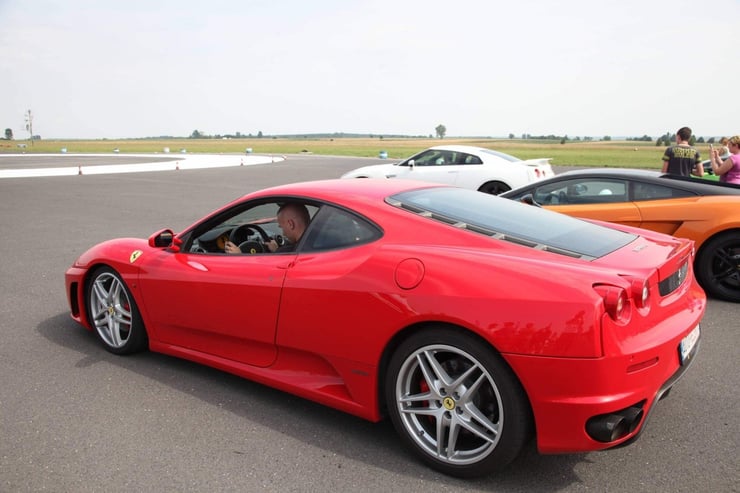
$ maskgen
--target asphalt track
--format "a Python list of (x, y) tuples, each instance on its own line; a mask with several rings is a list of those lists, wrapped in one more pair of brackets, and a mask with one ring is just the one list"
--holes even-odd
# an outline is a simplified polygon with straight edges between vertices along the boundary
[[(657, 405), (641, 438), (629, 447), (600, 453), (542, 456), (530, 449), (504, 472), (470, 482), (435, 473), (402, 448), (389, 421), (374, 424), (200, 365), (148, 352), (123, 358), (105, 352), (91, 334), (69, 320), (62, 273), (81, 252), (96, 242), (119, 236), (145, 237), (164, 226), (180, 230), (223, 203), (252, 190), (281, 183), (335, 177), (347, 170), (379, 160), (299, 155), (262, 165), (105, 174), (0, 179), (0, 293), (0, 492), (279, 491), (325, 491), (672, 492), (737, 492), (740, 483), (738, 370), (740, 305), (711, 300), (704, 320), (700, 352), (692, 368), (667, 397)], [(42, 167), (61, 165), (56, 159)]]

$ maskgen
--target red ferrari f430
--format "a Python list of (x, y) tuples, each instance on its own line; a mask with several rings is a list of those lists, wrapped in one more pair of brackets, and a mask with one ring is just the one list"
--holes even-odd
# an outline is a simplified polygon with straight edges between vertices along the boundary
[[(541, 453), (584, 452), (611, 448), (636, 439), (658, 399), (664, 397), (696, 357), (707, 299), (693, 276), (693, 242), (646, 230), (579, 219), (471, 190), (409, 180), (325, 180), (286, 185), (251, 193), (220, 208), (178, 234), (166, 228), (145, 239), (119, 239), (101, 243), (81, 255), (66, 272), (66, 290), (73, 318), (96, 335), (110, 353), (124, 354), (146, 349), (202, 363), (373, 421), (389, 416), (404, 443), (432, 467), (451, 475), (466, 477), (486, 474), (506, 466), (532, 438)], [(295, 237), (296, 221), (306, 221), (299, 237)], [(240, 247), (236, 253), (225, 253), (231, 243)]]

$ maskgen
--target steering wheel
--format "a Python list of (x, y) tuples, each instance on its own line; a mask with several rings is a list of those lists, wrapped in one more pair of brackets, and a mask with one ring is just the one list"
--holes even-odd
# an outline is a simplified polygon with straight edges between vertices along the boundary
[(233, 243), (239, 246), (240, 250), (245, 253), (261, 253), (265, 251), (265, 246), (261, 243), (253, 240), (249, 240), (250, 232), (256, 232), (261, 238), (265, 242), (269, 241), (269, 237), (264, 230), (264, 229), (257, 225), (251, 224), (244, 224), (232, 230), (229, 236), (229, 240)]

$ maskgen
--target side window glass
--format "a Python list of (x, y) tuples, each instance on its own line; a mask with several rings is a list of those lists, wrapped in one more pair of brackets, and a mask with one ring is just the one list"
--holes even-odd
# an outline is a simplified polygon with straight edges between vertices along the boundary
[(414, 159), (415, 166), (431, 166), (435, 165), (438, 158), (440, 158), (440, 151), (434, 150), (430, 150), (423, 153)]
[(654, 200), (670, 198), (693, 196), (694, 195), (682, 190), (677, 190), (657, 184), (635, 182), (632, 191), (634, 201)]
[(581, 204), (586, 203), (623, 202), (627, 201), (627, 189), (626, 182), (622, 180), (606, 180), (593, 180), (583, 181), (567, 187), (566, 196), (567, 200), (571, 203)]
[(460, 153), (460, 157), (462, 161), (462, 164), (471, 165), (482, 164), (481, 160), (478, 156), (464, 153)]
[(317, 251), (349, 247), (368, 243), (377, 239), (382, 235), (381, 231), (375, 226), (361, 217), (338, 208), (325, 206), (314, 220), (304, 250)]
[(440, 156), (435, 162), (436, 165), (451, 165), (456, 164), (454, 154), (450, 151), (441, 151)]
[(541, 186), (536, 188), (533, 195), (535, 202), (545, 205), (558, 205), (565, 202), (567, 186), (562, 183), (557, 183)]
[(578, 179), (542, 186), (537, 188), (534, 194), (534, 200), (541, 204), (548, 205), (614, 203), (627, 201), (627, 189), (626, 182), (622, 180), (582, 180)]

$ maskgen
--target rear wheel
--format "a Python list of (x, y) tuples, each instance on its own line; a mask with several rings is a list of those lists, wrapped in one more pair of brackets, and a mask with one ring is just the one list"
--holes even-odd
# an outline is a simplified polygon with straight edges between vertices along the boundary
[(93, 273), (87, 286), (87, 302), (88, 318), (93, 326), (98, 337), (108, 351), (117, 354), (129, 354), (146, 348), (148, 341), (146, 332), (137, 307), (131, 294), (120, 275), (113, 269), (109, 267), (100, 267)]
[(478, 191), (489, 194), (498, 195), (505, 192), (510, 190), (511, 188), (503, 182), (497, 181), (494, 181), (483, 184), (478, 190)]
[(709, 295), (717, 298), (740, 303), (740, 232), (733, 231), (718, 235), (705, 242), (698, 253), (695, 265), (696, 276), (700, 284)]
[(519, 454), (531, 435), (532, 421), (530, 409), (524, 392), (512, 371), (501, 357), (474, 336), (465, 332), (443, 328), (433, 328), (416, 334), (401, 344), (391, 358), (385, 384), (386, 403), (395, 428), (405, 442), (420, 455), (422, 459), (441, 472), (460, 477), (473, 477), (492, 472), (507, 465)]

